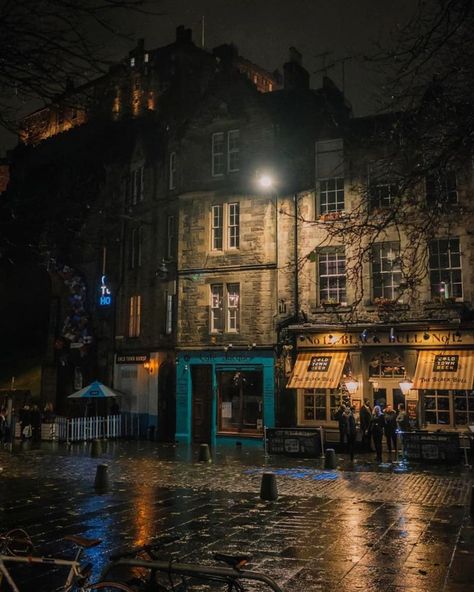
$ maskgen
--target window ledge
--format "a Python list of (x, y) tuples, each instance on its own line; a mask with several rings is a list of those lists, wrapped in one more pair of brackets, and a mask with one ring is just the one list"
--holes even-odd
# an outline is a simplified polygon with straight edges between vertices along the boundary
[(313, 313), (347, 313), (352, 311), (353, 309), (352, 305), (344, 305), (336, 304), (332, 305), (326, 304), (328, 305), (320, 305), (315, 307), (310, 311)]
[(444, 300), (439, 302), (435, 301), (427, 301), (422, 304), (426, 310), (436, 310), (448, 308), (458, 308), (462, 307), (466, 305), (470, 305), (471, 303), (460, 300)]

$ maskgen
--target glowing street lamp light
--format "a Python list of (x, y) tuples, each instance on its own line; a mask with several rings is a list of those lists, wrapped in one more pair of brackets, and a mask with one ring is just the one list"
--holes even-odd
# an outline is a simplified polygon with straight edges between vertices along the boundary
[(272, 177), (268, 174), (262, 174), (258, 179), (258, 183), (261, 188), (265, 189), (269, 189), (273, 187), (274, 183), (274, 181)]
[(345, 381), (345, 385), (350, 395), (352, 395), (356, 393), (358, 389), (359, 385), (358, 381), (353, 378), (351, 378)]
[(409, 392), (413, 387), (413, 382), (407, 379), (405, 379), (399, 383), (399, 385), (403, 395), (407, 395)]

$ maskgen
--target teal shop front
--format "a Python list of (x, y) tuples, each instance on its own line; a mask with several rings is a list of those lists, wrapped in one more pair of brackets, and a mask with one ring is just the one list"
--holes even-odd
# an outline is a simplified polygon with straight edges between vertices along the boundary
[(188, 443), (208, 443), (212, 445), (223, 443), (261, 444), (265, 427), (275, 427), (275, 395), (274, 372), (275, 360), (273, 351), (236, 350), (231, 352), (219, 351), (183, 351), (178, 354), (177, 363), (176, 440)]

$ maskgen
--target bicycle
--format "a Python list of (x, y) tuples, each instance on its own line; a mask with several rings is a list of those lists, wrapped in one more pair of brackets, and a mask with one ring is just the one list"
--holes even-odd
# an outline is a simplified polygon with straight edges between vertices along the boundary
[(82, 564), (80, 559), (85, 549), (93, 548), (102, 542), (98, 539), (90, 539), (76, 535), (68, 535), (63, 539), (70, 542), (77, 548), (74, 559), (67, 559), (56, 557), (33, 556), (34, 546), (31, 539), (25, 530), (17, 528), (0, 535), (0, 590), (5, 590), (2, 586), (3, 580), (7, 583), (11, 592), (20, 592), (20, 591), (7, 564), (20, 565), (43, 565), (69, 568), (64, 584), (57, 588), (57, 592), (92, 592), (96, 591), (107, 592), (134, 592), (131, 588), (124, 583), (104, 580), (103, 578), (96, 582), (90, 582), (90, 576), (92, 572), (92, 563)]
[[(118, 569), (139, 570), (137, 577), (127, 581), (129, 585), (138, 586), (138, 589), (144, 592), (185, 592), (193, 589), (193, 582), (210, 582), (225, 585), (227, 592), (245, 592), (245, 588), (242, 582), (246, 580), (263, 583), (274, 592), (283, 592), (277, 583), (267, 575), (244, 568), (251, 559), (250, 555), (234, 555), (219, 553), (213, 555), (213, 560), (225, 563), (227, 567), (190, 563), (159, 559), (153, 545), (147, 545), (128, 552), (115, 554), (110, 557), (110, 561), (102, 573), (104, 580), (110, 571)], [(142, 553), (148, 558), (142, 559), (136, 557)], [(180, 579), (178, 583), (174, 581), (173, 575)], [(148, 577), (142, 572), (148, 572)]]

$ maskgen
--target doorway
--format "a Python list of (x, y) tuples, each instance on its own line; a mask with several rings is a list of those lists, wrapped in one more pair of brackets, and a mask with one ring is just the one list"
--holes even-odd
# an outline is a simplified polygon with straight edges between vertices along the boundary
[(398, 382), (380, 380), (378, 389), (374, 391), (374, 405), (379, 405), (382, 410), (388, 405), (392, 406), (394, 410), (397, 410), (400, 403), (405, 404), (405, 396), (401, 390)]
[(213, 369), (212, 365), (191, 365), (192, 403), (192, 443), (211, 443), (212, 427), (212, 406), (213, 392), (212, 383)]

